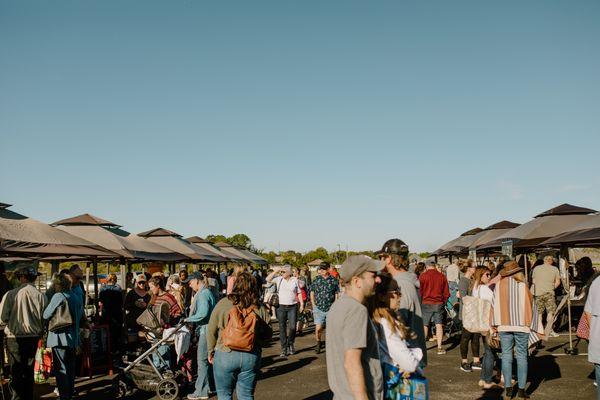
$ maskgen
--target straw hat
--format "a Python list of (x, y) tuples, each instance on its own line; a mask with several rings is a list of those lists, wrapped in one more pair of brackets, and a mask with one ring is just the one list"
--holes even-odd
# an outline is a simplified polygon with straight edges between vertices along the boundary
[(503, 268), (500, 272), (501, 277), (507, 277), (515, 274), (524, 270), (523, 269), (516, 261), (509, 261), (504, 264)]

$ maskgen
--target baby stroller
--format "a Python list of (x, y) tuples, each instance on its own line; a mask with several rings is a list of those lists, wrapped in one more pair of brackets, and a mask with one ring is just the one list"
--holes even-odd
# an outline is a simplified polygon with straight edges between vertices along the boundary
[[(155, 391), (158, 398), (162, 400), (173, 400), (178, 398), (180, 381), (184, 378), (180, 371), (173, 372), (161, 355), (158, 350), (161, 345), (170, 344), (175, 334), (185, 326), (183, 322), (174, 327), (167, 336), (163, 337), (163, 327), (169, 316), (169, 305), (164, 303), (150, 307), (138, 318), (137, 322), (144, 328), (150, 347), (131, 362), (124, 360), (124, 367), (112, 383), (117, 399), (131, 396), (137, 389), (145, 391)], [(152, 358), (158, 358), (165, 367), (160, 368), (155, 365)]]
[(448, 339), (457, 334), (461, 332), (461, 322), (458, 314), (459, 310), (459, 304), (457, 299), (451, 296), (445, 304), (446, 316), (447, 314), (446, 322), (444, 326), (445, 333)]

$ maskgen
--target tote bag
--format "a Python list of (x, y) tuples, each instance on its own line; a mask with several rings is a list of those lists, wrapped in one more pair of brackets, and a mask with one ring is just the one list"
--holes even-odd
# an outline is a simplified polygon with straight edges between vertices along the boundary
[(68, 305), (66, 296), (63, 295), (64, 301), (57, 307), (53, 315), (49, 320), (48, 329), (49, 331), (54, 332), (70, 326), (73, 324), (73, 319), (70, 312)]
[(491, 306), (490, 302), (477, 297), (470, 296), (466, 296), (461, 300), (463, 301), (462, 308), (462, 321), (464, 329), (466, 329), (470, 332), (475, 333), (487, 333), (490, 329), (489, 319), (490, 319)]

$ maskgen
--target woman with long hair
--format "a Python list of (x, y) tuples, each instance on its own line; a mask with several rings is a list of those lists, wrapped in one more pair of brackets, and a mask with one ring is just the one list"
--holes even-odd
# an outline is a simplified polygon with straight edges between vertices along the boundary
[[(237, 399), (244, 400), (254, 399), (254, 392), (260, 365), (262, 349), (271, 337), (272, 331), (269, 325), (270, 318), (269, 311), (261, 303), (259, 297), (259, 285), (255, 277), (247, 272), (242, 272), (237, 275), (234, 285), (230, 294), (218, 302), (211, 315), (206, 336), (209, 356), (209, 361), (213, 364), (218, 400), (231, 400), (234, 389), (236, 390)], [(230, 312), (236, 306), (240, 313), (256, 313), (256, 323), (254, 333), (254, 342), (250, 351), (233, 350), (224, 344), (223, 334), (228, 323)]]
[[(471, 332), (463, 327), (461, 334), (460, 344), (461, 362), (460, 369), (465, 372), (472, 372), (473, 368), (481, 371), (482, 367), (479, 355), (480, 345), (480, 334), (475, 332)], [(459, 315), (462, 321), (463, 298), (467, 296), (471, 295), (473, 276), (476, 270), (476, 267), (473, 260), (468, 259), (464, 265), (462, 270), (463, 274), (459, 281), (460, 307)], [(469, 342), (473, 358), (473, 362), (469, 364), (468, 357)]]
[[(487, 301), (491, 305), (493, 301), (493, 291), (488, 287), (491, 277), (491, 273), (488, 267), (484, 266), (478, 266), (475, 271), (472, 278), (472, 296)], [(495, 386), (494, 382), (492, 381), (494, 370), (494, 356), (489, 345), (489, 333), (486, 335), (482, 335), (484, 347), (484, 352), (482, 362), (482, 367), (480, 375), (479, 385), (485, 389), (490, 389)]]
[(372, 319), (378, 331), (380, 356), (382, 362), (395, 366), (402, 371), (406, 373), (411, 373), (416, 371), (423, 356), (423, 351), (419, 348), (409, 348), (407, 341), (416, 339), (416, 334), (409, 329), (404, 323), (398, 313), (400, 305), (401, 292), (397, 282), (390, 274), (382, 274), (378, 276), (382, 282), (375, 287), (375, 295), (370, 298), (367, 303), (367, 308)]
[(236, 264), (233, 269), (233, 271), (229, 277), (228, 276), (227, 281), (226, 294), (228, 295), (232, 293), (234, 285), (238, 275), (243, 272), (247, 271), (247, 267), (244, 265), (240, 264)]
[(79, 327), (83, 314), (83, 303), (81, 297), (73, 293), (72, 288), (72, 279), (70, 275), (61, 273), (57, 275), (54, 281), (54, 288), (55, 292), (50, 301), (43, 314), (44, 319), (49, 320), (53, 317), (59, 307), (66, 302), (72, 319), (72, 324), (54, 331), (48, 331), (47, 346), (52, 349), (53, 363), (53, 368), (56, 379), (58, 390), (60, 400), (72, 399), (74, 394), (75, 368), (75, 352), (79, 344)]
[(534, 332), (542, 336), (544, 332), (542, 322), (532, 295), (526, 283), (522, 268), (514, 261), (508, 261), (499, 274), (502, 278), (499, 283), (495, 285), (492, 310), (492, 328), (498, 332), (500, 340), (502, 353), (502, 373), (504, 378), (505, 394), (506, 399), (512, 398), (513, 393), (512, 382), (513, 348), (517, 362), (518, 398), (529, 398), (525, 391), (527, 379), (528, 361), (528, 345), (530, 334)]
[[(163, 327), (166, 328), (175, 326), (182, 315), (182, 311), (178, 304), (176, 299), (169, 293), (165, 289), (165, 280), (159, 276), (153, 276), (148, 282), (151, 295), (150, 306), (160, 305), (160, 304), (164, 303), (168, 304), (169, 308), (168, 320), (163, 320)], [(153, 354), (153, 360), (155, 365), (159, 368), (175, 365), (172, 359), (172, 353), (169, 344), (163, 344), (158, 347), (157, 351), (161, 357), (159, 357), (155, 354)], [(163, 363), (163, 359), (167, 364)]]
[(124, 302), (125, 318), (125, 324), (127, 329), (128, 339), (128, 343), (136, 343), (139, 339), (140, 326), (137, 322), (137, 318), (143, 313), (151, 299), (151, 297), (146, 288), (147, 280), (144, 273), (138, 273), (134, 279), (135, 283), (133, 289), (127, 292)]

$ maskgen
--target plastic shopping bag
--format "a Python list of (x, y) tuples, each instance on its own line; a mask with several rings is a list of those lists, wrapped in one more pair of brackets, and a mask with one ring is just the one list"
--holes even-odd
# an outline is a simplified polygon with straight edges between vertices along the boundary
[(417, 374), (412, 374), (407, 378), (404, 377), (402, 372), (395, 366), (383, 362), (384, 384), (384, 400), (429, 400), (428, 379)]

